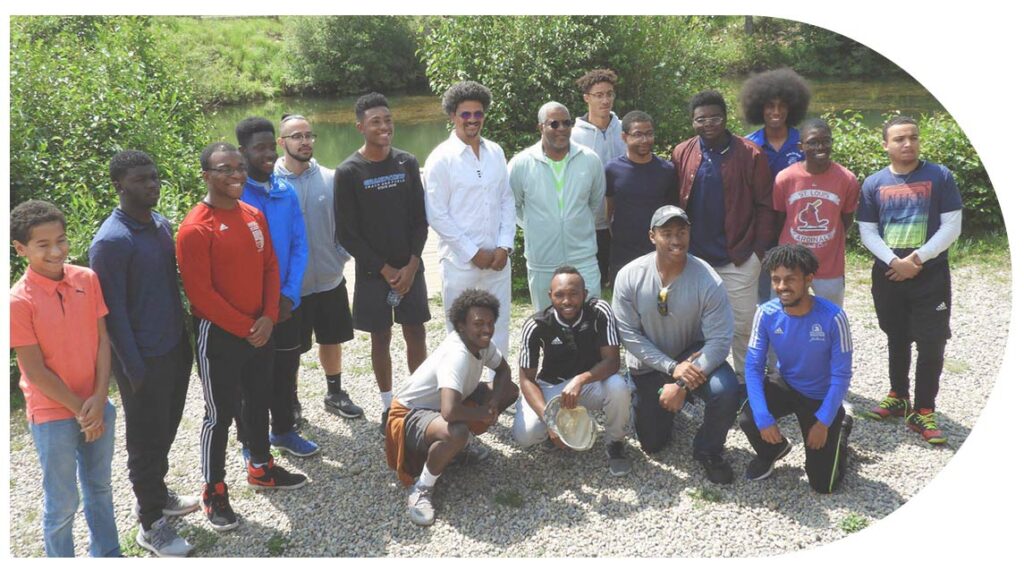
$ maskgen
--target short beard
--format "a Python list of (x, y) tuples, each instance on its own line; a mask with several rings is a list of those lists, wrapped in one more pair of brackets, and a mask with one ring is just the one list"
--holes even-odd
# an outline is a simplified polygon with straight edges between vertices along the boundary
[(308, 163), (312, 158), (312, 152), (309, 158), (303, 158), (292, 153), (286, 145), (284, 148), (286, 154), (293, 159), (304, 163)]

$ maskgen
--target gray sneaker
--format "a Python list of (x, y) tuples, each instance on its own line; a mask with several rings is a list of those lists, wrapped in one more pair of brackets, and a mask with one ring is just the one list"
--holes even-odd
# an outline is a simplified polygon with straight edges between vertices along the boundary
[(428, 526), (434, 523), (435, 512), (432, 502), (431, 495), (433, 491), (433, 487), (425, 487), (416, 482), (413, 486), (408, 496), (407, 503), (409, 514), (411, 519), (416, 525), (423, 526)]
[[(200, 506), (200, 499), (196, 496), (180, 495), (169, 489), (167, 491), (167, 501), (162, 511), (163, 516), (182, 516), (198, 510)], [(137, 501), (133, 508), (133, 513), (136, 519), (140, 519), (141, 506)]]
[(486, 460), (490, 455), (490, 450), (479, 442), (472, 434), (465, 448), (456, 454), (451, 463), (453, 464), (470, 465), (478, 464)]
[(610, 442), (606, 447), (606, 454), (609, 460), (609, 470), (612, 475), (618, 477), (625, 476), (631, 471), (632, 463), (625, 453), (625, 446), (623, 441)]
[(364, 412), (362, 408), (354, 404), (346, 391), (342, 390), (338, 393), (325, 395), (324, 400), (325, 407), (327, 411), (345, 418), (353, 419), (363, 416)]
[(165, 516), (154, 523), (149, 531), (144, 531), (140, 524), (136, 537), (136, 541), (139, 546), (159, 557), (186, 557), (194, 549), (186, 540), (179, 536), (173, 526), (169, 524)]

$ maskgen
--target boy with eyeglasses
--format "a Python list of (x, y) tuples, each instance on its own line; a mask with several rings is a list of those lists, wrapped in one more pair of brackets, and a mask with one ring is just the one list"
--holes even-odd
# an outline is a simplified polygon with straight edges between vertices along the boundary
[[(576, 85), (581, 91), (583, 99), (587, 106), (587, 113), (577, 118), (572, 130), (572, 139), (574, 143), (591, 149), (598, 155), (603, 166), (626, 152), (626, 145), (622, 139), (623, 127), (620, 120), (612, 109), (616, 98), (615, 88), (618, 78), (617, 74), (609, 69), (594, 69), (576, 80)], [(610, 255), (612, 234), (609, 227), (610, 213), (606, 214), (603, 204), (595, 220), (596, 236), (598, 250), (597, 254), (602, 286), (610, 286)]]
[(270, 454), (268, 413), (272, 389), (273, 329), (279, 315), (280, 276), (267, 222), (258, 209), (240, 201), (247, 173), (243, 155), (231, 144), (220, 142), (209, 144), (201, 153), (200, 162), (208, 193), (186, 216), (179, 227), (176, 248), (183, 286), (191, 305), (196, 335), (196, 359), (206, 407), (200, 437), (202, 470), (205, 483), (202, 498), (204, 509), (212, 528), (227, 532), (240, 524), (230, 505), (225, 477), (225, 453), (230, 425), (239, 405), (240, 394), (244, 394), (250, 459), (247, 463), (248, 486), (258, 489), (293, 489), (306, 485), (307, 476), (291, 473), (276, 465)]
[(634, 417), (637, 436), (644, 451), (651, 455), (665, 448), (671, 437), (674, 418), (692, 392), (705, 402), (704, 419), (694, 438), (693, 456), (702, 466), (708, 479), (713, 483), (726, 484), (733, 482), (733, 472), (723, 455), (727, 432), (735, 420), (740, 405), (741, 389), (734, 371), (725, 361), (732, 337), (733, 317), (723, 281), (706, 262), (688, 253), (691, 224), (686, 212), (674, 205), (658, 208), (650, 222), (650, 237), (656, 251), (632, 261), (623, 268), (616, 280), (612, 305), (622, 343), (626, 349), (626, 363), (635, 386)]
[(605, 183), (603, 164), (598, 156), (588, 148), (572, 143), (570, 137), (571, 120), (567, 107), (553, 101), (544, 104), (538, 111), (538, 129), (542, 135), (539, 142), (517, 154), (508, 164), (509, 182), (514, 196), (517, 221), (523, 229), (530, 295), (535, 311), (541, 311), (549, 304), (548, 292), (555, 268), (565, 265), (575, 266), (585, 281), (585, 288), (591, 297), (600, 297), (601, 277), (598, 267), (594, 220), (603, 206)]

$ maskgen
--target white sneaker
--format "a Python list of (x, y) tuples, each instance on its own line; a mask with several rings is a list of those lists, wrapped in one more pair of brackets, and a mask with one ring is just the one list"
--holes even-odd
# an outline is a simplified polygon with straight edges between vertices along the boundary
[(136, 538), (137, 544), (159, 557), (186, 557), (194, 548), (184, 539), (179, 536), (173, 526), (169, 524), (165, 516), (154, 523), (149, 531), (144, 531), (140, 524)]
[(431, 498), (433, 488), (422, 486), (418, 483), (413, 485), (409, 494), (407, 502), (409, 514), (412, 521), (416, 524), (422, 526), (427, 526), (432, 525), (434, 521), (435, 513)]

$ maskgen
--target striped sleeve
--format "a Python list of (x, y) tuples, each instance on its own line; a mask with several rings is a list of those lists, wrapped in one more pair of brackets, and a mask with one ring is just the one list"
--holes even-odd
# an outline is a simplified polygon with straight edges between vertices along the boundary
[(851, 333), (847, 317), (844, 311), (840, 310), (833, 318), (834, 324), (838, 338), (839, 351), (843, 353), (851, 353), (853, 349)]
[(599, 330), (603, 329), (605, 332), (605, 341), (604, 346), (618, 346), (620, 345), (616, 321), (610, 306), (606, 301), (599, 299), (594, 303), (594, 307), (597, 313), (597, 317), (595, 325)]
[(529, 318), (525, 323), (522, 332), (520, 348), (519, 365), (520, 369), (536, 369), (539, 365), (541, 341), (538, 329), (538, 325), (535, 319)]
[(764, 314), (762, 306), (758, 306), (755, 313), (752, 324), (752, 328), (748, 343), (748, 348), (756, 348), (759, 337), (759, 326)]

